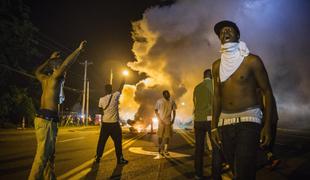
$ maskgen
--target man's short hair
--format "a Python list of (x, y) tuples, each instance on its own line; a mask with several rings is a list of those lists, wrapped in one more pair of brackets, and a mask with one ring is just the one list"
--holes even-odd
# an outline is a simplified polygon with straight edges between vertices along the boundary
[(220, 36), (220, 32), (222, 28), (227, 27), (232, 27), (236, 32), (239, 37), (240, 37), (240, 31), (238, 27), (234, 22), (226, 20), (225, 20), (218, 22), (214, 27), (214, 31), (217, 35), (218, 37)]
[(164, 96), (165, 93), (169, 93), (169, 91), (168, 90), (164, 90), (162, 93)]
[(105, 91), (109, 93), (112, 92), (112, 85), (110, 84), (106, 84), (105, 87)]
[(204, 78), (209, 77), (211, 77), (212, 73), (211, 74), (211, 69), (206, 69), (204, 72)]

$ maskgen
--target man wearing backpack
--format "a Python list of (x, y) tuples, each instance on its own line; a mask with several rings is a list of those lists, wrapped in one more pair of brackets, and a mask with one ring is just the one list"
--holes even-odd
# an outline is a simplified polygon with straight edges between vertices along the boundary
[(102, 117), (101, 129), (97, 147), (97, 150), (95, 162), (99, 163), (103, 153), (104, 149), (104, 147), (109, 136), (111, 136), (112, 140), (114, 141), (115, 149), (117, 160), (117, 164), (126, 164), (129, 162), (123, 158), (122, 149), (122, 135), (121, 128), (119, 122), (119, 100), (125, 81), (123, 81), (118, 91), (112, 93), (112, 85), (110, 84), (106, 84), (105, 87), (105, 91), (106, 95), (105, 96), (100, 98), (98, 106), (100, 110)]

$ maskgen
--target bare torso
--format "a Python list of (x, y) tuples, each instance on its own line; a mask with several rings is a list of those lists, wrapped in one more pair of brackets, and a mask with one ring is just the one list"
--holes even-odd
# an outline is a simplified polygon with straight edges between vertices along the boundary
[(220, 60), (217, 60), (214, 64), (213, 68), (215, 77), (214, 76), (214, 80), (218, 81), (220, 85), (220, 92), (219, 90), (220, 95), (221, 111), (223, 112), (232, 113), (244, 111), (244, 110), (255, 107), (260, 105), (259, 101), (257, 97), (257, 91), (258, 85), (256, 82), (253, 70), (251, 66), (251, 61), (256, 61), (257, 56), (251, 54), (246, 57), (237, 70), (225, 81), (221, 83), (219, 76), (219, 72)]
[(60, 90), (61, 86), (62, 78), (56, 78), (52, 75), (51, 75), (41, 81), (42, 90), (41, 103), (41, 109), (46, 109), (54, 111), (57, 111), (59, 99)]

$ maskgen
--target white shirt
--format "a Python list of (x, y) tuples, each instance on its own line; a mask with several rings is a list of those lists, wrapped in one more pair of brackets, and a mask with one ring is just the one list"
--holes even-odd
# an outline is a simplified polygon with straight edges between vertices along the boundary
[[(109, 123), (114, 123), (119, 121), (119, 100), (121, 93), (117, 91), (112, 94), (112, 96), (111, 101), (109, 105), (106, 110), (104, 110), (102, 120), (102, 122)], [(103, 109), (106, 107), (109, 101), (111, 94), (109, 94), (105, 96), (100, 98), (99, 101), (98, 107), (103, 108)]]
[(165, 98), (160, 98), (162, 99), (157, 100), (155, 107), (155, 110), (157, 110), (160, 118), (164, 121), (170, 123), (171, 119), (171, 115), (172, 111), (177, 109), (177, 107), (174, 101), (170, 99), (168, 102)]

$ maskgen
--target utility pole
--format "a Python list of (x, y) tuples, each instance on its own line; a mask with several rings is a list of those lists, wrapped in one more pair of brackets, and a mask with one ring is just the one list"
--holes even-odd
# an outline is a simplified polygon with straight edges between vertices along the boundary
[(87, 76), (87, 69), (88, 65), (94, 64), (92, 62), (88, 62), (86, 59), (84, 63), (79, 63), (83, 65), (84, 65), (84, 80), (83, 91), (83, 95), (82, 106), (81, 113), (83, 122), (85, 123), (85, 106), (86, 96)]
[(87, 89), (86, 104), (86, 126), (88, 126), (88, 122), (89, 110), (89, 79), (87, 82)]
[(113, 80), (113, 72), (111, 67), (110, 76), (110, 83), (112, 86)]

